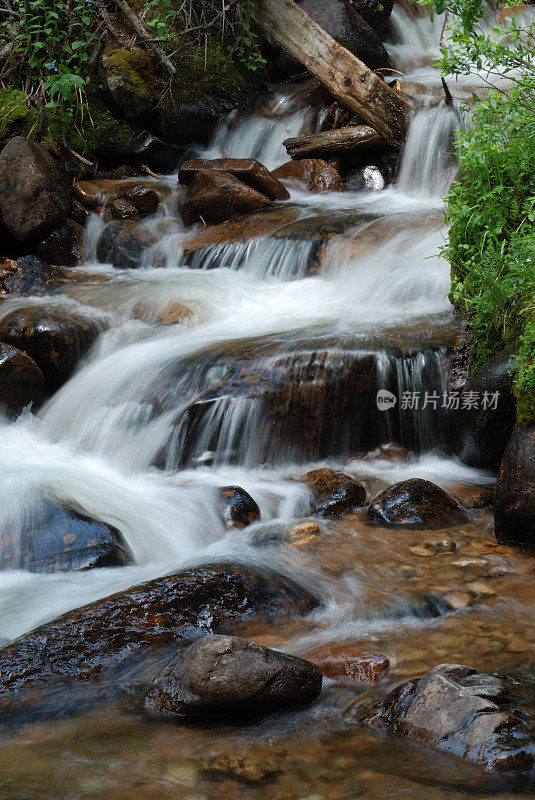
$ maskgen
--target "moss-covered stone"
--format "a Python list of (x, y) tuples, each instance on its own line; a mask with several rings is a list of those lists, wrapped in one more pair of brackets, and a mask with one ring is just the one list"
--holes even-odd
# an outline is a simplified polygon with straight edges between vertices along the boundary
[(0, 93), (0, 147), (2, 147), (12, 138), (19, 135), (28, 136), (37, 131), (39, 120), (39, 114), (37, 109), (31, 107), (27, 104), (26, 97), (23, 91), (13, 89), (9, 89)]
[(137, 119), (147, 114), (156, 103), (158, 99), (160, 91), (155, 65), (145, 50), (130, 50), (122, 48), (106, 52), (103, 57), (101, 67), (103, 82), (111, 97), (120, 109), (125, 118), (130, 120)]

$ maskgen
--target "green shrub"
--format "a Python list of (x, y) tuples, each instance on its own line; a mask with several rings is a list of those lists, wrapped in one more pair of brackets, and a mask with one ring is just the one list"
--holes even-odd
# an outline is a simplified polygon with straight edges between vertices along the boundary
[(490, 94), (486, 100), (478, 104), (469, 125), (459, 134), (456, 146), (460, 167), (460, 179), (453, 184), (447, 199), (447, 220), (450, 226), (449, 241), (442, 252), (450, 261), (452, 272), (451, 301), (467, 312), (474, 335), (474, 351), (479, 364), (506, 343), (516, 342), (521, 345), (515, 380), (520, 415), (524, 421), (535, 419), (535, 368), (533, 364), (535, 345), (535, 152), (535, 84), (528, 81), (518, 85), (507, 95)]

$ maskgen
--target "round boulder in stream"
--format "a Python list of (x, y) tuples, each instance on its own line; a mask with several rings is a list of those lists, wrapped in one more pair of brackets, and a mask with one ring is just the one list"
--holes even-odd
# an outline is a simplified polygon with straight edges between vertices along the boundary
[(44, 380), (42, 372), (32, 359), (25, 353), (12, 346), (0, 342), (0, 408), (9, 415), (18, 415), (24, 407), (31, 404), (35, 406), (39, 405), (43, 398), (44, 390)]
[(217, 492), (218, 503), (221, 509), (227, 530), (238, 528), (244, 528), (254, 522), (260, 520), (260, 510), (256, 502), (245, 490), (240, 487), (234, 486), (221, 487)]
[(322, 683), (322, 675), (318, 668), (310, 662), (256, 644), (237, 637), (216, 635), (204, 638), (179, 652), (164, 668), (154, 680), (144, 702), (145, 711), (150, 715), (167, 718), (182, 717), (220, 718), (227, 723), (237, 719), (253, 718), (312, 701), (320, 694)]
[[(36, 691), (45, 692), (59, 685), (93, 681), (113, 676), (121, 666), (129, 669), (129, 684), (152, 680), (163, 656), (180, 641), (212, 633), (231, 633), (243, 622), (274, 617), (287, 618), (310, 613), (319, 602), (308, 592), (286, 578), (237, 563), (205, 564), (152, 580), (71, 611), (23, 636), (0, 652), (0, 710), (18, 710), (26, 701), (35, 708)], [(97, 687), (106, 692), (106, 684), (99, 682)], [(133, 669), (139, 663), (141, 675)]]
[(159, 237), (142, 223), (131, 220), (114, 220), (106, 225), (97, 242), (97, 257), (100, 263), (111, 263), (114, 267), (122, 269), (135, 268), (140, 266), (142, 256), (145, 251), (157, 243)]
[(438, 528), (468, 521), (467, 512), (455, 498), (436, 485), (428, 481), (420, 479), (410, 479), (396, 484), (381, 492), (376, 496), (369, 506), (366, 518), (367, 524), (394, 526), (402, 526), (410, 528)]
[(535, 425), (530, 426), (517, 424), (504, 455), (498, 476), (495, 499), (495, 535), (499, 542), (535, 546)]
[(314, 498), (314, 513), (335, 517), (364, 504), (366, 499), (366, 489), (362, 484), (347, 475), (328, 468), (320, 468), (309, 472), (304, 475), (302, 480), (312, 491)]
[(27, 353), (37, 365), (43, 374), (47, 393), (53, 393), (70, 378), (79, 361), (89, 349), (101, 331), (101, 326), (95, 321), (74, 313), (57, 309), (47, 309), (36, 306), (9, 313), (0, 323), (0, 339)]
[(272, 176), (280, 180), (294, 179), (303, 183), (308, 191), (314, 194), (326, 194), (330, 192), (342, 192), (344, 188), (342, 180), (337, 170), (322, 159), (303, 158), (298, 160), (291, 160), (271, 172)]
[(264, 194), (248, 186), (228, 172), (210, 169), (199, 171), (194, 177), (189, 187), (187, 198), (182, 204), (180, 210), (181, 217), (186, 224), (193, 224), (203, 220), (209, 223), (220, 223), (235, 215), (256, 212), (273, 205), (273, 201)]

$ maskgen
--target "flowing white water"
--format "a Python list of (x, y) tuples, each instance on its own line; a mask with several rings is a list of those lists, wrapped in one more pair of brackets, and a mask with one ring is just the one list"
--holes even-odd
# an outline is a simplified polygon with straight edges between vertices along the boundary
[[(419, 113), (410, 129), (398, 186), (380, 191), (312, 196), (299, 189), (291, 192), (313, 236), (283, 235), (201, 251), (186, 265), (181, 254), (184, 228), (163, 236), (157, 262), (148, 257), (145, 270), (119, 271), (101, 265), (94, 280), (95, 264), (87, 263), (87, 281), (68, 288), (69, 296), (6, 302), (1, 313), (29, 303), (69, 307), (109, 325), (72, 378), (56, 393), (39, 413), (2, 425), (0, 528), (47, 497), (64, 502), (123, 531), (139, 566), (72, 575), (37, 576), (22, 572), (0, 573), (0, 637), (10, 638), (59, 613), (149, 577), (171, 571), (192, 560), (229, 552), (253, 560), (274, 559), (273, 552), (249, 549), (247, 532), (238, 539), (226, 534), (214, 504), (212, 488), (230, 483), (242, 485), (259, 502), (263, 521), (281, 520), (286, 524), (306, 513), (308, 493), (294, 478), (322, 457), (347, 455), (359, 443), (346, 432), (366, 430), (370, 446), (396, 435), (422, 455), (408, 468), (411, 475), (423, 474), (441, 484), (482, 480), (481, 474), (427, 451), (443, 442), (443, 416), (398, 412), (394, 415), (350, 405), (353, 418), (330, 421), (336, 434), (305, 460), (288, 441), (263, 465), (275, 428), (258, 396), (221, 394), (195, 431), (190, 457), (185, 457), (188, 409), (227, 378), (234, 363), (265, 359), (283, 386), (286, 374), (315, 390), (329, 374), (328, 394), (336, 398), (344, 374), (362, 352), (372, 354), (374, 387), (397, 391), (445, 390), (442, 343), (451, 321), (448, 266), (435, 256), (444, 234), (435, 216), (453, 172), (448, 146), (455, 120), (453, 112), (438, 106)], [(316, 114), (303, 101), (299, 92), (277, 94), (263, 112), (224, 120), (204, 156), (256, 157), (272, 169), (287, 160), (282, 140), (314, 126)], [(438, 40), (437, 23), (403, 22), (397, 10), (394, 19), (401, 42), (391, 48), (400, 65), (409, 49), (414, 59), (425, 61)], [(99, 222), (95, 216), (89, 225), (87, 245), (88, 262), (94, 261)], [(368, 463), (367, 468), (391, 481), (394, 469), (389, 462)], [(321, 246), (325, 253), (320, 274), (305, 277)], [(176, 324), (158, 325), (153, 322), (174, 308)], [(167, 446), (167, 472), (153, 467)], [(325, 215), (340, 231), (327, 237)], [(441, 331), (437, 345), (429, 347), (428, 341), (435, 328)], [(411, 352), (403, 351), (407, 335), (413, 339)], [(160, 388), (171, 394), (171, 402), (162, 402)], [(317, 375), (310, 365), (322, 364)]]

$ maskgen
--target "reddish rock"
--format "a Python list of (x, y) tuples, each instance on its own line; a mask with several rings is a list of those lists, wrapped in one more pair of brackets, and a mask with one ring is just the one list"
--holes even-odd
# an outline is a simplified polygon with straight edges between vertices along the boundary
[(115, 220), (107, 224), (100, 236), (97, 243), (97, 257), (100, 263), (110, 263), (115, 267), (120, 269), (135, 268), (139, 267), (144, 252), (158, 242), (158, 235), (142, 223), (134, 220)]
[(291, 179), (295, 179), (305, 184), (307, 190), (314, 194), (325, 194), (331, 192), (338, 192), (343, 191), (343, 182), (338, 172), (324, 160), (311, 158), (289, 161), (270, 173), (279, 180)]
[(172, 189), (164, 182), (144, 178), (126, 179), (99, 178), (91, 181), (76, 181), (73, 185), (73, 193), (77, 201), (87, 208), (95, 210), (99, 207), (105, 205), (115, 198), (121, 198), (125, 197), (132, 202), (139, 211), (144, 214), (154, 214), (159, 204), (170, 201), (173, 195)]
[(229, 173), (244, 183), (272, 200), (287, 200), (291, 196), (275, 174), (269, 172), (265, 166), (254, 159), (238, 159), (222, 158), (213, 160), (199, 159), (191, 160), (181, 166), (178, 173), (179, 182), (184, 185), (190, 185), (195, 177), (200, 171), (213, 170)]
[(366, 499), (366, 490), (362, 484), (343, 473), (336, 472), (328, 468), (322, 468), (307, 472), (301, 480), (312, 490), (314, 497), (314, 512), (326, 516), (339, 516), (345, 512), (364, 504)]
[(517, 423), (505, 452), (500, 469), (496, 487), (494, 512), (495, 516), (495, 535), (499, 542), (511, 544), (535, 545), (535, 425), (528, 426)]
[(155, 214), (160, 203), (160, 196), (153, 186), (142, 184), (135, 184), (130, 188), (119, 195), (130, 201), (143, 216)]
[(321, 648), (307, 654), (307, 659), (316, 664), (324, 675), (331, 678), (340, 678), (361, 683), (376, 683), (388, 674), (390, 662), (386, 656), (362, 648), (356, 645), (347, 644)]
[(133, 203), (124, 197), (119, 197), (111, 200), (106, 207), (109, 211), (113, 219), (122, 220), (137, 220), (140, 216), (139, 212)]
[(362, 460), (366, 461), (383, 460), (394, 462), (401, 462), (406, 460), (410, 457), (414, 457), (414, 454), (409, 451), (405, 448), (395, 443), (392, 442), (381, 445), (362, 456)]
[(465, 507), (477, 509), (489, 507), (493, 505), (494, 499), (494, 492), (492, 489), (471, 484), (461, 484), (450, 487), (451, 494), (457, 498)]
[(203, 220), (209, 223), (216, 223), (224, 221), (235, 215), (252, 213), (271, 206), (273, 201), (269, 200), (265, 195), (246, 185), (229, 173), (215, 170), (204, 170), (197, 173), (189, 187), (187, 198), (182, 204), (180, 210), (181, 217), (186, 224), (191, 224)]
[(254, 499), (241, 487), (233, 486), (228, 486), (218, 489), (217, 494), (218, 502), (222, 512), (227, 530), (237, 528), (243, 528), (260, 519), (260, 511), (258, 506)]
[(403, 526), (411, 528), (444, 527), (458, 523), (466, 522), (468, 518), (466, 511), (455, 498), (433, 483), (420, 479), (410, 479), (396, 484), (379, 493), (373, 500), (368, 509), (366, 520), (369, 524), (388, 526)]
[(23, 245), (33, 244), (57, 226), (66, 216), (70, 206), (69, 183), (57, 164), (44, 147), (28, 139), (19, 136), (9, 141), (0, 154), (0, 216), (6, 230)]
[(47, 311), (37, 306), (31, 306), (23, 310), (11, 312), (0, 323), (0, 339), (27, 353), (35, 362), (43, 374), (45, 382), (45, 388), (48, 393), (52, 393), (68, 380), (80, 360), (94, 342), (101, 330), (97, 323), (74, 313), (61, 310)]
[(2, 292), (18, 296), (41, 296), (53, 293), (60, 287), (66, 283), (76, 281), (78, 277), (75, 272), (59, 266), (52, 266), (45, 263), (33, 256), (25, 256), (12, 263), (9, 269), (2, 269), (0, 276)]
[(187, 256), (202, 248), (232, 242), (247, 242), (253, 239), (269, 235), (282, 228), (287, 224), (296, 221), (301, 213), (297, 209), (288, 207), (280, 207), (276, 208), (269, 208), (262, 212), (246, 215), (206, 228), (195, 234), (184, 243), (183, 252)]
[(40, 404), (44, 395), (44, 380), (42, 372), (32, 359), (25, 353), (16, 348), (0, 342), (0, 407), (3, 412), (13, 416), (19, 414), (25, 406), (32, 404), (34, 407)]

